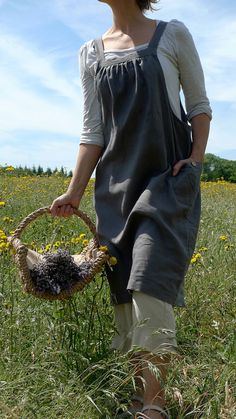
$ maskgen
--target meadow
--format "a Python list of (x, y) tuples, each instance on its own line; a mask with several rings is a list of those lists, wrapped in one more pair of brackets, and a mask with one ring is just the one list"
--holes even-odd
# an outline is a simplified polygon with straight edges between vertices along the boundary
[[(76, 294), (69, 300), (51, 302), (39, 299), (23, 292), (18, 271), (13, 259), (13, 250), (6, 239), (26, 216), (40, 207), (49, 206), (55, 198), (66, 191), (70, 179), (57, 176), (31, 176), (19, 177), (2, 173), (0, 177), (0, 342), (0, 418), (9, 419), (55, 419), (114, 419), (120, 406), (125, 405), (133, 388), (133, 373), (128, 357), (111, 351), (110, 344), (114, 331), (112, 307), (110, 303), (108, 286), (104, 274), (100, 275), (81, 292)], [(166, 389), (166, 395), (172, 419), (195, 418), (236, 419), (236, 211), (236, 185), (220, 180), (216, 182), (201, 182), (202, 198), (202, 214), (197, 244), (186, 277), (186, 308), (175, 308), (178, 334), (179, 358), (174, 358), (169, 371)], [(43, 215), (33, 222), (25, 229), (22, 238), (29, 248), (42, 252), (67, 247), (72, 252), (79, 252), (87, 243), (91, 236), (86, 227), (76, 216), (65, 219)], [(80, 207), (95, 221), (92, 196), (94, 183), (91, 179)]]

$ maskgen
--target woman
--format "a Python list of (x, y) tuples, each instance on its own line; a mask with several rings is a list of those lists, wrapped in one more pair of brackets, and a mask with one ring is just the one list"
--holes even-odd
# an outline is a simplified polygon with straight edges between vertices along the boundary
[[(172, 353), (177, 353), (173, 306), (184, 306), (184, 280), (194, 249), (199, 225), (201, 201), (200, 194), (200, 177), (211, 117), (211, 109), (206, 95), (202, 67), (192, 37), (184, 24), (176, 20), (165, 22), (147, 18), (144, 14), (158, 0), (99, 0), (110, 5), (113, 15), (113, 26), (100, 38), (86, 42), (80, 49), (80, 68), (84, 99), (84, 121), (80, 147), (74, 174), (66, 193), (55, 199), (51, 206), (51, 215), (67, 217), (73, 214), (73, 207), (78, 207), (91, 174), (96, 166), (95, 203), (98, 237), (101, 244), (107, 245), (111, 253), (117, 257), (118, 263), (113, 270), (107, 270), (118, 335), (113, 338), (113, 348), (124, 352), (139, 347), (143, 351), (137, 352), (133, 362), (138, 365), (137, 380), (137, 392), (134, 396), (130, 412), (141, 411), (135, 417), (152, 419), (167, 417), (163, 384)], [(160, 379), (156, 378), (147, 366), (149, 360), (160, 369)], [(187, 114), (183, 110), (179, 96), (180, 84), (184, 92)]]

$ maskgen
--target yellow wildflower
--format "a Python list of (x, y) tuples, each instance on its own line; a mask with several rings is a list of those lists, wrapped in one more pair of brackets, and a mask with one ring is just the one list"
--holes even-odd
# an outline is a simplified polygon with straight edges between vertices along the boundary
[(100, 246), (99, 249), (100, 250), (104, 252), (108, 251), (108, 247), (104, 245), (105, 246)]
[(207, 251), (209, 249), (206, 247), (201, 247), (200, 249), (199, 247), (199, 252), (203, 251)]
[(14, 169), (14, 167), (12, 166), (7, 167), (5, 170), (8, 171), (13, 171)]
[(194, 253), (191, 259), (191, 263), (195, 263), (201, 258), (201, 254), (200, 253), (196, 253), (195, 255)]
[(115, 256), (111, 256), (109, 259), (109, 264), (112, 265), (112, 266), (117, 264), (117, 258)]
[(86, 235), (83, 233), (81, 234), (80, 234), (79, 238), (82, 239), (84, 239)]
[(0, 207), (3, 206), (5, 206), (6, 203), (4, 201), (0, 201)]
[(83, 246), (87, 246), (89, 242), (87, 239), (84, 239), (82, 242)]
[(60, 241), (56, 241), (54, 244), (54, 246), (59, 247), (61, 243)]
[(234, 248), (234, 244), (228, 244), (224, 246), (225, 251), (226, 250), (229, 250), (233, 248)]
[(219, 235), (219, 239), (223, 241), (229, 240), (227, 239), (229, 238), (225, 235), (221, 235), (220, 237)]
[(11, 218), (6, 216), (7, 217), (3, 217), (3, 221), (7, 222), (11, 222), (15, 221)]

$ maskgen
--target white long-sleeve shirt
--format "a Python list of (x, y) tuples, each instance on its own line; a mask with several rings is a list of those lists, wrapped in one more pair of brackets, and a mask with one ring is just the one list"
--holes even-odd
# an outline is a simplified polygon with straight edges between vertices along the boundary
[[(182, 89), (184, 96), (188, 120), (201, 113), (206, 113), (212, 120), (212, 112), (206, 92), (204, 76), (199, 56), (192, 37), (186, 26), (180, 21), (173, 19), (167, 25), (157, 48), (157, 55), (163, 70), (165, 80), (169, 99), (171, 107), (176, 116), (181, 120), (180, 99), (180, 90)], [(79, 54), (80, 75), (84, 98), (83, 121), (83, 126), (80, 138), (80, 143), (89, 144), (94, 144), (103, 146), (104, 142), (101, 121), (101, 111), (96, 92), (94, 88), (95, 66), (97, 61), (94, 40), (89, 40), (80, 47)], [(138, 46), (126, 49), (104, 50), (105, 59), (109, 59), (122, 57), (131, 52), (147, 47), (147, 43)]]

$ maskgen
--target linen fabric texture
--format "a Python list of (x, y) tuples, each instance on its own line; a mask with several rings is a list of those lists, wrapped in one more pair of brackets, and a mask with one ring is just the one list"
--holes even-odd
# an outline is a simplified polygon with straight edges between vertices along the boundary
[(171, 353), (178, 356), (176, 336), (176, 328), (174, 312), (172, 305), (143, 293), (135, 290), (132, 295), (132, 303), (119, 304), (114, 306), (114, 311), (117, 333), (113, 338), (111, 348), (119, 351), (125, 353), (131, 350), (133, 351), (144, 350), (157, 355), (162, 355), (166, 353)]
[(95, 192), (95, 202), (97, 232), (100, 243), (108, 246), (110, 253), (117, 257), (118, 263), (112, 269), (106, 268), (111, 292), (111, 300), (114, 305), (132, 302), (132, 291), (139, 291), (173, 305), (184, 306), (184, 279), (194, 250), (199, 226), (201, 206), (200, 178), (202, 166), (200, 162), (195, 166), (186, 163), (177, 176), (172, 176), (173, 165), (179, 160), (189, 158), (192, 148), (191, 130), (182, 106), (182, 119), (177, 118), (170, 105), (163, 72), (156, 51), (167, 22), (160, 21), (147, 48), (134, 52), (116, 60), (105, 60), (102, 39), (96, 39), (97, 63), (94, 85), (102, 112), (102, 127), (104, 139), (104, 149), (96, 169)]
[[(169, 99), (171, 107), (176, 116), (181, 120), (181, 109), (179, 101), (180, 87), (183, 90), (188, 120), (201, 113), (205, 113), (212, 119), (212, 110), (206, 93), (204, 77), (203, 71), (198, 53), (195, 46), (194, 41), (188, 29), (183, 22), (173, 19), (168, 24), (160, 40), (156, 53), (163, 71)], [(93, 39), (83, 44), (80, 49), (79, 56), (79, 62), (81, 78), (81, 83), (84, 96), (83, 119), (83, 125), (80, 140), (80, 144), (94, 144), (103, 146), (104, 142), (102, 130), (100, 104), (98, 100), (96, 90), (94, 90), (94, 79), (97, 60), (95, 44)], [(125, 57), (127, 53), (147, 47), (148, 43), (125, 49), (105, 50), (104, 55), (105, 59), (115, 59)], [(155, 24), (159, 24), (158, 19)]]

